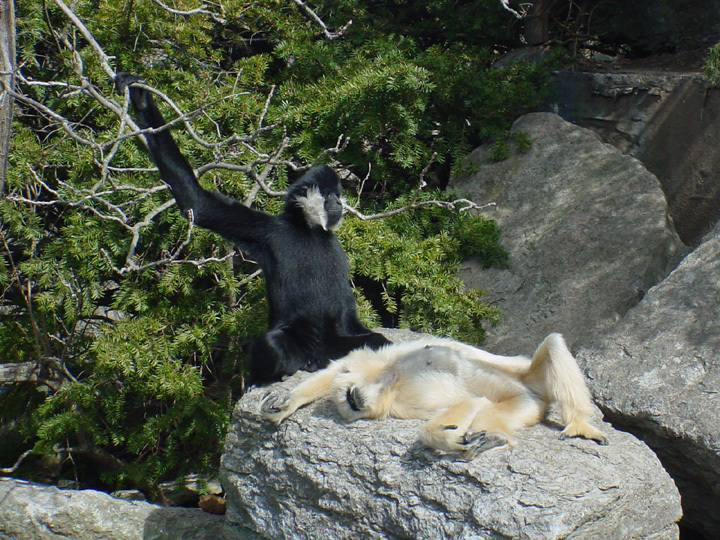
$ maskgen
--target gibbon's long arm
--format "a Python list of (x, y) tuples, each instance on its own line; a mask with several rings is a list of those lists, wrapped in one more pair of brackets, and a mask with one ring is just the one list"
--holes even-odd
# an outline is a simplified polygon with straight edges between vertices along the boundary
[(333, 381), (344, 365), (340, 362), (334, 362), (328, 367), (313, 374), (290, 393), (282, 395), (267, 393), (261, 401), (261, 411), (266, 418), (278, 424), (290, 416), (298, 409), (317, 400), (327, 396), (331, 393)]
[[(240, 245), (258, 241), (258, 231), (265, 230), (267, 225), (274, 217), (259, 211), (253, 210), (232, 199), (221, 194), (203, 189), (199, 184), (192, 168), (181, 152), (168, 129), (144, 134), (152, 158), (159, 170), (162, 180), (169, 185), (179, 207), (185, 213), (192, 209), (194, 224), (209, 229)], [(115, 80), (118, 91), (123, 92), (128, 87), (137, 123), (143, 129), (151, 128), (155, 129), (162, 128), (166, 123), (150, 92), (131, 83), (144, 83), (140, 77), (127, 73), (119, 73)]]

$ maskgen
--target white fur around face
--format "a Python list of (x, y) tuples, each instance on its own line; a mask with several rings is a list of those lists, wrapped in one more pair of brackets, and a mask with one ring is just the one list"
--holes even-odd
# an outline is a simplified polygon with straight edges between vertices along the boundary
[(305, 216), (307, 222), (311, 225), (316, 225), (327, 231), (327, 217), (324, 206), (325, 200), (317, 187), (309, 187), (306, 195), (296, 199), (296, 203), (301, 207)]
[[(342, 222), (342, 218), (336, 223), (328, 227), (328, 217), (325, 208), (325, 199), (317, 187), (311, 186), (307, 191), (305, 196), (296, 197), (296, 203), (303, 211), (307, 223), (312, 226), (318, 226), (325, 230), (336, 230)], [(341, 201), (344, 205), (345, 200), (341, 197)]]

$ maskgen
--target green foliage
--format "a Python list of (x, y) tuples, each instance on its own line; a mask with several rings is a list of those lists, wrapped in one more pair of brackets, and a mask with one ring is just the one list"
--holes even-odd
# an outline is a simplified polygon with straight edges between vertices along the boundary
[[(497, 322), (500, 312), (481, 301), (481, 291), (467, 290), (456, 274), (460, 262), (466, 255), (475, 254), (488, 264), (506, 264), (507, 255), (498, 242), (498, 232), (495, 222), (480, 216), (472, 216), (437, 207), (425, 207), (410, 214), (406, 213), (379, 220), (350, 220), (343, 227), (340, 237), (348, 255), (356, 280), (376, 301), (386, 324), (411, 328), (418, 331), (450, 336), (473, 343), (479, 342), (484, 338), (483, 321)], [(427, 200), (431, 197), (446, 198), (448, 194), (424, 193), (418, 200)], [(398, 207), (411, 201), (401, 196), (391, 207)]]
[(720, 43), (719, 43), (709, 48), (707, 56), (705, 60), (705, 74), (710, 84), (717, 85), (720, 80)]
[[(101, 487), (137, 486), (152, 494), (157, 482), (190, 472), (214, 471), (233, 400), (241, 394), (244, 354), (250, 340), (266, 328), (263, 278), (251, 276), (256, 267), (239, 256), (227, 257), (230, 247), (209, 231), (192, 229), (175, 207), (155, 213), (169, 198), (167, 190), (149, 190), (160, 183), (138, 139), (113, 144), (121, 130), (118, 116), (83, 89), (89, 80), (103, 96), (121, 102), (94, 51), (55, 4), (32, 0), (17, 3), (17, 51), (23, 75), (20, 92), (66, 119), (77, 136), (96, 142), (94, 147), (67, 135), (55, 117), (18, 101), (5, 199), (0, 199), (0, 351), (4, 362), (39, 362), (53, 367), (44, 383), (15, 384), (0, 390), (0, 429), (12, 432), (0, 445), (0, 464), (11, 463), (25, 448), (71, 458), (45, 474), (70, 477)], [(396, 208), (418, 200), (449, 197), (436, 191), (413, 193), (422, 171), (434, 160), (444, 175), (477, 143), (502, 136), (516, 116), (538, 103), (547, 74), (542, 67), (525, 65), (489, 70), (492, 60), (516, 40), (510, 18), (496, 0), (394, 2), (319, 1), (310, 5), (333, 31), (344, 28), (342, 38), (331, 40), (291, 2), (226, 0), (218, 17), (171, 15), (155, 2), (79, 2), (72, 8), (119, 70), (136, 72), (171, 97), (183, 111), (199, 111), (191, 123), (203, 146), (179, 128), (173, 133), (193, 166), (214, 162), (265, 169), (262, 158), (288, 139), (280, 159), (308, 165), (344, 135), (350, 142), (333, 158), (360, 176), (370, 175), (358, 207), (368, 212)], [(360, 312), (369, 324), (394, 324), (476, 342), (482, 339), (482, 324), (499, 316), (475, 291), (465, 291), (455, 275), (461, 258), (474, 253), (486, 264), (505, 263), (493, 221), (432, 206), (381, 220), (346, 219), (340, 235), (351, 263)], [(200, 182), (242, 199), (253, 193), (253, 179), (232, 167), (206, 171)], [(219, 144), (232, 133), (247, 134), (262, 124), (265, 129), (249, 143)], [(279, 212), (282, 201), (261, 193), (254, 196), (255, 207)], [(288, 183), (291, 169), (277, 166), (269, 179), (278, 191)], [(37, 462), (29, 461), (21, 474), (38, 474)], [(78, 57), (66, 44), (76, 44)]]
[(521, 130), (517, 130), (498, 137), (494, 140), (491, 146), (490, 157), (495, 161), (502, 161), (508, 158), (510, 154), (509, 142), (513, 142), (516, 150), (521, 153), (527, 152), (531, 145), (531, 141), (527, 133)]

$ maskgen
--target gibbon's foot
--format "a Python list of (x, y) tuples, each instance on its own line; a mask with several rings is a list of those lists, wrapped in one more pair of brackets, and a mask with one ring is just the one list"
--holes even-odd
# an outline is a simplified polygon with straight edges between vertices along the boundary
[(573, 422), (564, 428), (560, 435), (560, 439), (564, 440), (568, 438), (579, 437), (594, 440), (599, 444), (605, 446), (609, 444), (609, 440), (606, 435), (586, 422)]
[(260, 406), (261, 413), (265, 418), (277, 423), (279, 423), (287, 417), (287, 410), (290, 403), (290, 393), (276, 393), (268, 392), (262, 399)]
[(346, 399), (350, 407), (353, 411), (358, 412), (362, 410), (365, 406), (365, 399), (362, 394), (360, 390), (357, 386), (352, 386), (347, 389), (346, 395)]
[(498, 433), (489, 433), (485, 431), (476, 431), (470, 430), (461, 436), (461, 444), (464, 448), (464, 453), (471, 459), (493, 448), (508, 444), (508, 439), (505, 435)]

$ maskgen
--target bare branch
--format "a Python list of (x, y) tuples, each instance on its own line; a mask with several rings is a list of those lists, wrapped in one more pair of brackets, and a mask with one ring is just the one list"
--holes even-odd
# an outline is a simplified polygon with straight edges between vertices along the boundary
[(208, 3), (203, 3), (200, 7), (193, 9), (184, 11), (175, 9), (168, 6), (159, 0), (154, 0), (152, 1), (171, 14), (188, 17), (193, 15), (200, 14), (207, 15), (213, 20), (222, 24), (227, 22), (225, 19), (220, 17), (213, 11), (206, 9)]
[[(234, 134), (218, 142), (209, 142), (199, 136), (192, 126), (190, 122), (204, 110), (208, 105), (199, 108), (189, 113), (183, 113), (181, 109), (168, 95), (157, 89), (144, 83), (134, 82), (133, 85), (144, 89), (154, 94), (167, 103), (172, 109), (176, 113), (177, 117), (159, 128), (149, 128), (145, 130), (140, 130), (128, 136), (147, 133), (156, 133), (164, 130), (178, 123), (182, 122), (190, 135), (196, 142), (206, 148), (215, 149), (228, 146), (236, 142), (249, 143), (257, 139), (260, 133), (274, 129), (276, 126), (272, 126), (260, 127), (254, 134), (247, 136), (243, 136)], [(225, 100), (234, 98), (241, 95), (248, 95), (249, 91), (236, 94), (231, 94), (209, 104), (213, 104)]]
[(27, 457), (36, 453), (32, 448), (23, 452), (12, 467), (4, 468), (0, 468), (0, 474), (13, 474)]
[(115, 58), (107, 55), (106, 55), (95, 39), (79, 18), (74, 13), (62, 0), (54, 0), (55, 4), (61, 9), (79, 31), (94, 50), (100, 61), (103, 69), (110, 78), (114, 80), (115, 72), (110, 66), (109, 61)]
[(343, 205), (345, 210), (363, 221), (386, 218), (417, 209), (426, 206), (434, 206), (464, 212), (472, 210), (482, 211), (496, 206), (496, 203), (493, 202), (480, 205), (468, 199), (459, 199), (452, 201), (432, 200), (416, 202), (402, 207), (385, 212), (369, 215), (365, 215), (354, 207), (346, 204)]
[(301, 0), (292, 0), (300, 9), (303, 12), (312, 20), (321, 27), (324, 36), (330, 40), (336, 40), (341, 38), (352, 23), (352, 20), (348, 21), (346, 24), (336, 31), (331, 31), (328, 27), (322, 20), (306, 3)]
[(524, 15), (515, 10), (511, 8), (509, 4), (509, 0), (500, 0), (500, 2), (503, 8), (514, 15), (517, 19), (521, 19), (525, 16)]
[[(421, 172), (417, 187), (413, 195), (410, 203), (402, 207), (385, 212), (369, 215), (365, 215), (356, 208), (349, 205), (343, 201), (344, 210), (364, 221), (368, 220), (381, 219), (393, 216), (417, 209), (426, 206), (434, 206), (464, 212), (472, 210), (482, 211), (496, 206), (495, 202), (479, 205), (468, 199), (457, 199), (453, 201), (431, 200), (418, 202), (417, 200), (421, 192), (427, 185), (425, 177), (430, 167), (435, 160), (437, 154), (433, 153), (427, 164)], [(358, 201), (370, 172), (368, 170), (368, 175), (362, 180), (358, 193)]]
[(205, 5), (202, 5), (201, 7), (190, 10), (184, 11), (175, 9), (168, 6), (159, 0), (153, 0), (153, 2), (160, 6), (165, 10), (172, 14), (184, 16), (189, 16), (197, 14), (208, 14), (212, 13), (205, 9)]
[[(66, 36), (58, 34), (58, 41), (72, 53), (75, 71), (82, 84), (34, 81), (18, 76), (23, 84), (60, 88), (71, 94), (83, 93), (118, 116), (119, 123), (111, 140), (99, 141), (83, 136), (80, 124), (72, 122), (31, 97), (10, 90), (8, 94), (33, 108), (59, 126), (65, 134), (81, 145), (92, 148), (97, 153), (95, 161), (100, 169), (98, 181), (89, 189), (80, 189), (59, 179), (51, 186), (34, 171), (30, 171), (39, 189), (51, 195), (51, 199), (11, 194), (9, 200), (37, 206), (59, 204), (80, 208), (102, 219), (119, 224), (130, 232), (131, 238), (122, 268), (115, 267), (108, 252), (102, 252), (115, 271), (121, 274), (169, 264), (193, 264), (199, 267), (209, 262), (230, 261), (234, 251), (223, 257), (211, 257), (194, 260), (180, 259), (181, 255), (191, 241), (194, 225), (191, 214), (186, 236), (175, 249), (159, 260), (138, 264), (137, 251), (144, 230), (163, 212), (175, 203), (170, 199), (148, 211), (143, 217), (134, 220), (132, 210), (140, 201), (168, 187), (161, 185), (151, 189), (113, 184), (112, 175), (117, 172), (135, 172), (155, 169), (123, 168), (112, 165), (121, 143), (128, 138), (162, 131), (182, 123), (192, 139), (198, 144), (216, 152), (216, 160), (199, 167), (196, 172), (198, 178), (213, 168), (239, 172), (248, 176), (255, 183), (242, 202), (251, 206), (260, 191), (272, 197), (283, 197), (285, 192), (273, 188), (274, 171), (280, 166), (293, 171), (302, 171), (334, 154), (338, 154), (347, 148), (349, 139), (341, 135), (333, 148), (326, 148), (311, 165), (303, 166), (282, 157), (291, 141), (286, 134), (270, 153), (260, 152), (254, 143), (264, 134), (281, 126), (265, 124), (275, 92), (275, 86), (269, 90), (252, 133), (242, 135), (235, 133), (223, 138), (219, 126), (217, 130), (218, 141), (204, 140), (193, 127), (192, 121), (215, 103), (249, 94), (245, 92), (236, 92), (200, 106), (186, 113), (166, 94), (144, 83), (135, 83), (164, 101), (174, 113), (174, 117), (161, 128), (139, 129), (128, 113), (129, 93), (125, 92), (122, 104), (104, 96), (84, 74), (82, 59), (73, 42)], [(477, 205), (468, 199), (419, 201), (419, 195), (426, 185), (425, 177), (433, 159), (420, 174), (419, 183), (408, 205), (385, 212), (369, 215), (345, 204), (346, 211), (364, 220), (385, 218), (430, 205), (463, 211), (488, 209), (494, 204)], [(92, 48), (107, 75), (113, 79), (115, 74), (109, 63), (114, 59), (106, 54), (81, 21), (62, 0), (53, 0)], [(351, 22), (338, 31), (332, 31), (304, 0), (293, 0), (300, 10), (320, 27), (327, 39), (339, 39)], [(188, 16), (199, 14), (214, 15), (207, 1), (201, 0), (199, 7), (185, 11), (177, 10), (165, 4), (163, 0), (152, 0), (173, 15)], [(138, 195), (132, 201), (114, 204), (108, 195), (122, 190), (134, 190)], [(240, 163), (231, 163), (233, 157), (248, 153), (254, 158)], [(516, 13), (509, 6), (509, 0), (500, 0), (505, 8)], [(220, 155), (219, 149), (225, 149), (226, 155)]]
[(78, 142), (83, 145), (97, 148), (99, 145), (94, 141), (81, 136), (75, 132), (69, 121), (59, 114), (53, 111), (41, 103), (24, 94), (13, 91), (6, 91), (10, 96), (29, 105), (45, 116), (49, 119), (53, 120), (60, 125), (65, 133)]

